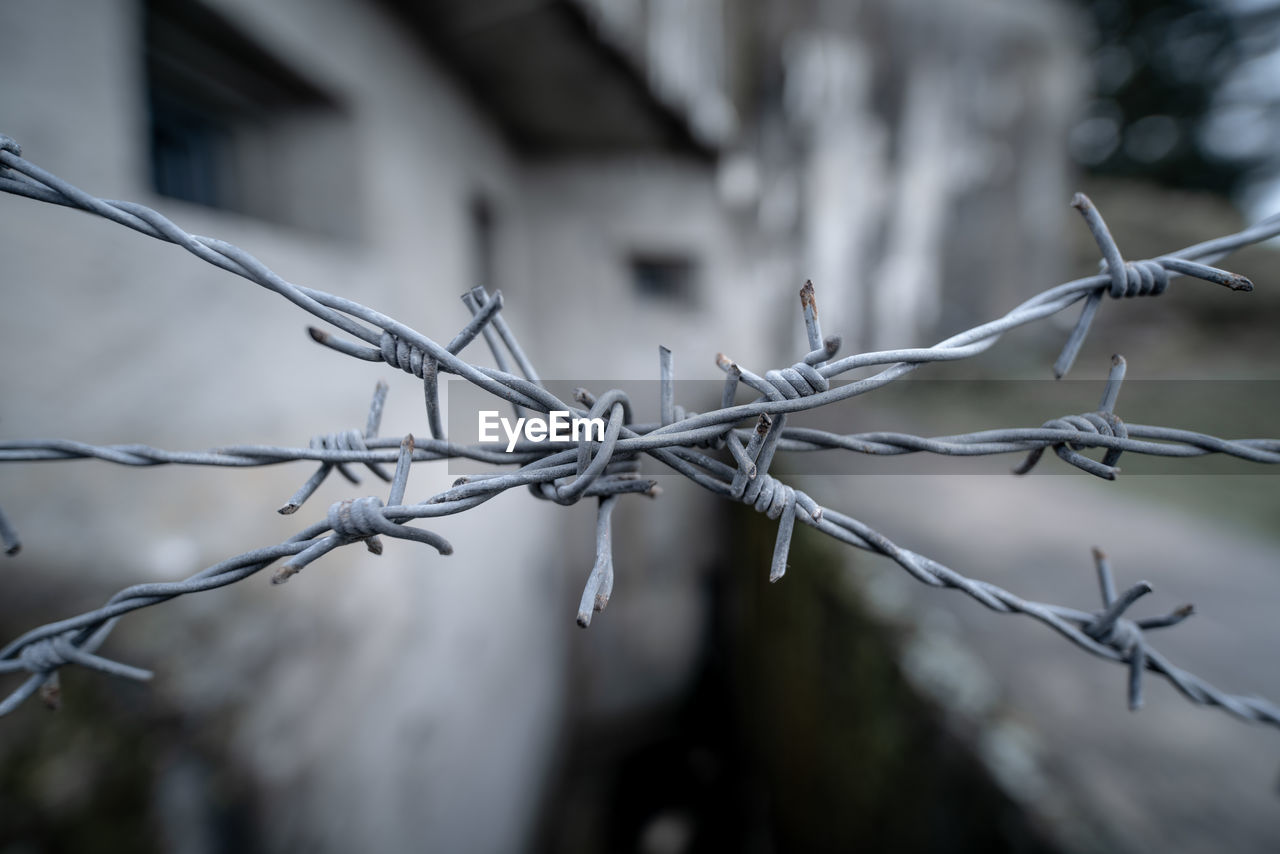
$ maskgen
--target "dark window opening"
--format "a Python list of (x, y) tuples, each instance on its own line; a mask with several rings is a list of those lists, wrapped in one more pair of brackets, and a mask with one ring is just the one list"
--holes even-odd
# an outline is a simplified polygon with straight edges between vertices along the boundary
[(159, 194), (212, 207), (234, 208), (225, 197), (226, 193), (218, 187), (218, 177), (225, 174), (226, 129), (208, 116), (161, 97), (155, 97), (151, 103), (151, 175), (153, 187)]
[(666, 301), (691, 303), (695, 300), (697, 283), (697, 264), (690, 256), (675, 254), (637, 254), (632, 254), (629, 264), (634, 291), (643, 298)]
[(353, 237), (360, 231), (352, 203), (359, 185), (352, 170), (354, 134), (350, 119), (339, 101), (277, 58), (250, 35), (220, 15), (191, 0), (148, 0), (145, 4), (144, 27), (151, 180), (157, 194), (334, 236)]

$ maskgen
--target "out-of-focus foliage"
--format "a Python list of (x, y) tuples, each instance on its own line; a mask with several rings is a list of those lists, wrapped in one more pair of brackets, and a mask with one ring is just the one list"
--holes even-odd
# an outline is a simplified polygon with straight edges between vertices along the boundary
[(1095, 28), (1091, 54), (1095, 83), (1094, 98), (1071, 136), (1071, 149), (1078, 162), (1095, 173), (1140, 178), (1171, 186), (1238, 194), (1280, 168), (1280, 159), (1272, 143), (1280, 126), (1280, 4), (1272, 10), (1257, 2), (1224, 3), (1214, 0), (1081, 0)]

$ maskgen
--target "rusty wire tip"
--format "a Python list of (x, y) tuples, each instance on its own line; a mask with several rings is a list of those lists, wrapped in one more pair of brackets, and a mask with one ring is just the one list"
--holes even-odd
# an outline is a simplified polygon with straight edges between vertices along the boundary
[(1087, 209), (1092, 209), (1094, 206), (1090, 199), (1082, 192), (1078, 192), (1074, 194), (1071, 203), (1072, 207), (1083, 212)]
[(756, 431), (757, 433), (762, 434), (766, 433), (772, 425), (773, 419), (766, 411), (765, 413), (761, 413), (757, 422)]
[(59, 711), (62, 704), (61, 689), (59, 675), (56, 670), (51, 672), (40, 688), (40, 699), (47, 709), (53, 712)]
[(471, 482), (469, 476), (463, 475), (454, 480), (450, 488), (455, 488)]
[[(581, 603), (576, 618), (577, 624), (584, 629), (589, 627), (594, 613), (604, 611), (608, 604), (609, 596), (607, 592), (592, 592), (588, 589), (584, 595), (584, 599)], [(592, 585), (589, 581), (588, 588)], [(589, 602), (586, 596), (590, 596)]]
[(823, 344), (828, 357), (833, 356), (840, 348), (842, 344), (842, 338), (838, 335), (833, 335), (825, 337)]
[(1106, 554), (1098, 547), (1094, 546), (1091, 550), (1092, 556), (1096, 563), (1100, 564), (1104, 562), (1108, 559)]
[(573, 390), (573, 397), (575, 401), (589, 407), (595, 404), (596, 398), (593, 394), (583, 387), (578, 387)]
[(1140, 619), (1136, 621), (1137, 626), (1142, 630), (1170, 627), (1182, 622), (1194, 613), (1194, 607), (1190, 604), (1185, 604), (1166, 615), (1157, 617)]
[(379, 537), (373, 536), (364, 540), (368, 552), (374, 555), (379, 556), (383, 554), (383, 545)]
[(1251, 292), (1255, 289), (1251, 280), (1244, 276), (1239, 274), (1229, 274), (1226, 280), (1221, 283), (1233, 291)]
[(277, 513), (281, 515), (293, 515), (300, 507), (300, 505), (296, 503), (290, 502), (283, 505), (277, 509)]
[(300, 571), (296, 568), (287, 564), (278, 568), (271, 577), (271, 585), (280, 585), (285, 583)]
[(811, 280), (807, 280), (799, 291), (800, 300), (803, 307), (812, 307), (816, 312), (815, 291), (814, 286)]
[(648, 487), (641, 493), (650, 498), (655, 498), (662, 494), (662, 489), (657, 482), (651, 480)]
[(715, 358), (717, 367), (726, 372), (731, 372), (736, 371), (740, 373), (740, 369), (735, 361), (723, 353), (718, 351)]
[(403, 438), (400, 444), (395, 470), (391, 480), (391, 491), (389, 497), (389, 504), (397, 504), (401, 503), (412, 463), (416, 442), (412, 433), (407, 433)]
[(1116, 354), (1112, 357), (1103, 397), (1099, 407), (1100, 411), (1111, 411), (1114, 407), (1119, 391), (1127, 372), (1127, 362), (1123, 356)]
[(312, 340), (323, 345), (327, 345), (331, 339), (330, 333), (313, 326), (308, 326), (307, 331)]

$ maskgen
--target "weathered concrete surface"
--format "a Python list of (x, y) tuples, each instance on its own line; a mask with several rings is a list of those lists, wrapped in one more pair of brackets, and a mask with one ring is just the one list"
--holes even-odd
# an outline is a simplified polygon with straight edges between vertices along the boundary
[[(889, 561), (852, 552), (850, 578), (887, 615), (924, 627), (903, 655), (905, 670), (967, 721), (996, 720), (1016, 726), (1016, 745), (990, 738), (995, 729), (979, 727), (978, 749), (1012, 795), (1050, 818), (1087, 814), (1125, 848), (1176, 852), (1276, 850), (1280, 835), (1276, 818), (1277, 733), (1187, 702), (1163, 681), (1148, 673), (1145, 708), (1132, 714), (1126, 708), (1126, 671), (1082, 652), (1030, 618), (995, 614), (955, 591), (924, 589)], [(1275, 603), (1280, 600), (1280, 542), (1218, 518), (1195, 517), (1171, 504), (1145, 503), (1119, 483), (1045, 473), (1029, 477), (871, 476), (811, 479), (806, 487), (818, 498), (868, 522), (900, 544), (1030, 599), (1096, 608), (1099, 598), (1089, 548), (1094, 544), (1107, 550), (1120, 586), (1148, 579), (1157, 591), (1134, 607), (1134, 616), (1161, 614), (1184, 602), (1194, 602), (1198, 613), (1182, 626), (1149, 634), (1149, 641), (1178, 665), (1233, 693), (1280, 698), (1280, 673), (1273, 664), (1280, 639)], [(1237, 478), (1162, 476), (1153, 485), (1170, 496), (1211, 488), (1222, 490), (1266, 474)]]

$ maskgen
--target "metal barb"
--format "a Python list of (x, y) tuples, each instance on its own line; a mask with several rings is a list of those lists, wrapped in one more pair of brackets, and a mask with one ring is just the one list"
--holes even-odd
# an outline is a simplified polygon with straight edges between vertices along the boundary
[(617, 494), (600, 499), (597, 512), (596, 543), (596, 560), (588, 579), (580, 602), (576, 620), (578, 625), (583, 628), (589, 628), (593, 612), (605, 610), (611, 595), (614, 581), (611, 518), (613, 509), (618, 499)]
[[(367, 440), (375, 439), (389, 386), (380, 379), (376, 385), (366, 421), (366, 428), (363, 436), (352, 431), (312, 437), (310, 448), (317, 450), (350, 451), (360, 452), (367, 449)], [(283, 515), (290, 515), (296, 512), (319, 487), (335, 467), (351, 484), (358, 485), (360, 481), (342, 462), (325, 461), (286, 503), (276, 511)], [(390, 482), (391, 478), (376, 461), (367, 460), (363, 463), (381, 480)]]
[[(1143, 704), (1142, 675), (1146, 668), (1165, 673), (1183, 693), (1204, 689), (1206, 695), (1217, 694), (1216, 690), (1194, 684), (1195, 680), (1180, 671), (1172, 670), (1160, 659), (1149, 656), (1143, 634), (1144, 630), (1169, 627), (1180, 623), (1194, 612), (1193, 606), (1185, 605), (1164, 616), (1134, 620), (1125, 619), (1123, 615), (1137, 600), (1151, 592), (1153, 587), (1143, 580), (1117, 596), (1108, 557), (1096, 546), (1093, 551), (1104, 609), (1081, 621), (1081, 627), (1090, 638), (1107, 645), (1117, 652), (1128, 666), (1128, 703), (1130, 710), (1137, 711)], [(1231, 712), (1236, 710), (1225, 704)]]
[[(1070, 432), (1078, 434), (1032, 448), (1022, 463), (1013, 469), (1014, 475), (1024, 475), (1030, 472), (1041, 458), (1047, 445), (1064, 461), (1086, 472), (1107, 480), (1114, 480), (1121, 470), (1116, 465), (1122, 452), (1131, 447), (1142, 447), (1129, 442), (1130, 429), (1113, 411), (1125, 373), (1126, 363), (1122, 356), (1115, 355), (1098, 410), (1092, 413), (1053, 419), (1041, 426), (1043, 431)], [(1079, 448), (1100, 445), (1107, 449), (1101, 463), (1079, 454)], [(1090, 436), (1113, 441), (1104, 442)]]
[(807, 280), (800, 290), (800, 299), (808, 344), (811, 351), (818, 350), (823, 347), (823, 340), (819, 321), (814, 287), (811, 280)]
[(1126, 263), (1115, 241), (1098, 210), (1084, 193), (1077, 193), (1071, 203), (1082, 215), (1102, 255), (1105, 280), (1094, 286), (1087, 296), (1080, 316), (1054, 366), (1055, 377), (1061, 378), (1069, 371), (1077, 356), (1098, 309), (1104, 292), (1115, 298), (1143, 296), (1157, 296), (1165, 292), (1172, 276), (1183, 275), (1222, 285), (1232, 290), (1248, 292), (1254, 287), (1246, 277), (1196, 262), (1184, 256), (1189, 250), (1153, 259)]
[(664, 346), (659, 346), (660, 380), (660, 417), (662, 426), (667, 426), (674, 422), (674, 376), (672, 351)]

